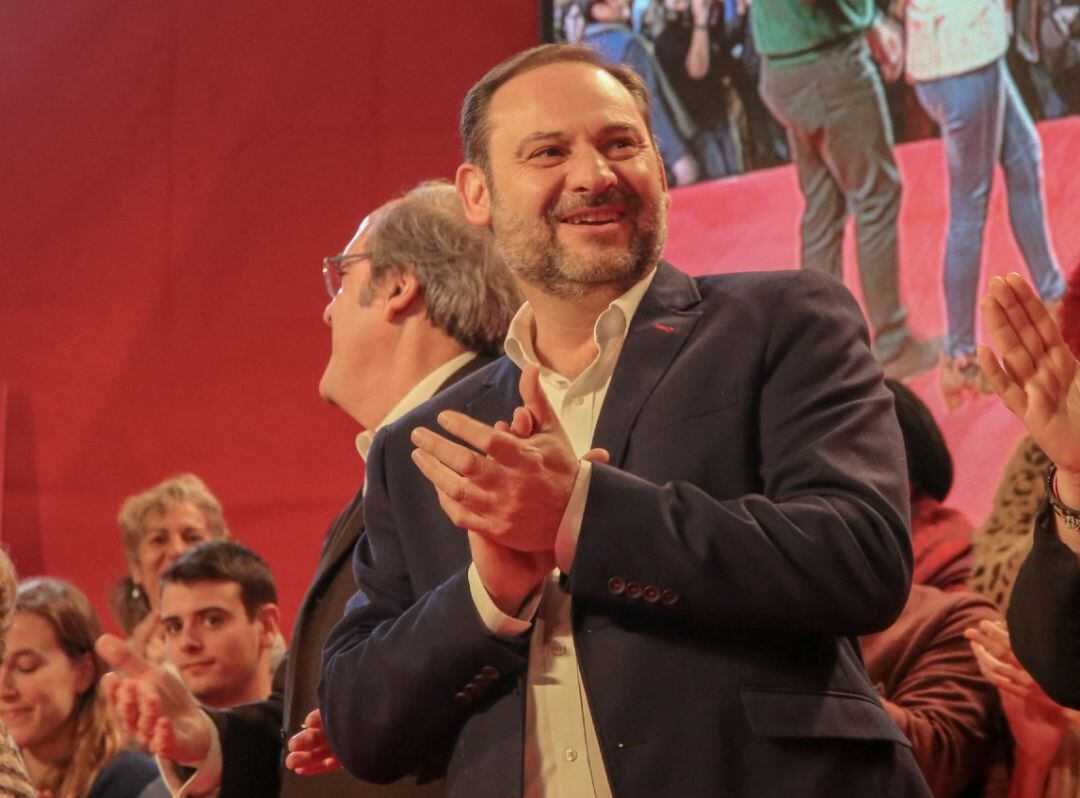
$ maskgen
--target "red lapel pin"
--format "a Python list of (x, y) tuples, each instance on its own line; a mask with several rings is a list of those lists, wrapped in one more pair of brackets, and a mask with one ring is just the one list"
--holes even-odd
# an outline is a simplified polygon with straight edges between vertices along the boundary
[(662, 332), (671, 333), (675, 331), (675, 327), (664, 325), (659, 323), (655, 323), (654, 327)]

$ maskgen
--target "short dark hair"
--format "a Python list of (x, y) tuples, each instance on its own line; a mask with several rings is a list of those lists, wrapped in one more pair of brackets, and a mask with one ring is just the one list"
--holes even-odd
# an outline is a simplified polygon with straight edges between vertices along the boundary
[(593, 65), (607, 72), (626, 88), (633, 98), (651, 139), (653, 140), (648, 89), (640, 76), (630, 66), (609, 63), (597, 49), (581, 44), (546, 44), (534, 47), (510, 57), (493, 68), (470, 89), (465, 99), (461, 113), (460, 126), (465, 161), (479, 166), (486, 174), (490, 174), (489, 142), (490, 134), (488, 110), (492, 97), (501, 86), (516, 76), (550, 64), (567, 62)]
[(249, 619), (253, 619), (260, 608), (267, 604), (276, 604), (278, 599), (274, 579), (268, 566), (258, 555), (238, 542), (229, 540), (217, 540), (202, 543), (188, 550), (162, 574), (162, 590), (167, 583), (188, 585), (208, 581), (233, 581), (239, 583), (242, 602)]
[(929, 409), (915, 393), (903, 383), (890, 379), (885, 379), (885, 385), (893, 393), (896, 413), (904, 442), (910, 484), (914, 495), (928, 495), (939, 501), (943, 501), (951, 490), (954, 476), (952, 458), (941, 431)]

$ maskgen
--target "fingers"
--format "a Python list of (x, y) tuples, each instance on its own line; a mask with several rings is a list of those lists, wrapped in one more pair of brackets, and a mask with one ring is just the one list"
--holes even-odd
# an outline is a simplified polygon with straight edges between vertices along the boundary
[(510, 430), (514, 435), (520, 438), (526, 438), (530, 436), (534, 429), (534, 419), (529, 410), (524, 407), (518, 407), (514, 409), (513, 420)]
[(1015, 383), (998, 362), (992, 350), (984, 345), (978, 345), (977, 350), (977, 356), (979, 365), (994, 391), (1013, 414), (1022, 418), (1026, 412), (1027, 402), (1026, 394), (1020, 386)]
[(172, 722), (167, 718), (161, 716), (154, 725), (147, 747), (152, 754), (167, 759), (172, 758), (168, 755), (176, 746), (175, 731)]
[(535, 425), (538, 430), (546, 431), (561, 426), (555, 413), (539, 384), (539, 369), (534, 366), (528, 366), (522, 373), (519, 383), (519, 390), (525, 407), (535, 421)]
[(610, 454), (608, 450), (601, 448), (594, 448), (582, 455), (581, 459), (587, 461), (605, 464), (610, 463)]
[(339, 768), (340, 764), (330, 749), (323, 731), (319, 709), (311, 711), (305, 720), (305, 729), (290, 738), (287, 746), (289, 753), (286, 758), (285, 765), (302, 776), (328, 772)]
[(131, 676), (137, 678), (152, 673), (153, 667), (134, 652), (123, 639), (111, 634), (102, 634), (95, 643), (95, 648), (97, 652), (113, 670), (120, 670)]
[[(453, 442), (439, 434), (423, 427), (417, 427), (412, 432), (410, 437), (413, 444), (437, 460), (455, 473), (467, 477), (479, 476), (484, 468), (484, 456), (469, 448)], [(490, 444), (490, 437), (499, 433), (493, 428), (457, 413), (445, 412), (439, 415), (440, 424), (450, 432), (456, 436), (485, 452)], [(461, 416), (460, 420), (456, 418), (451, 419), (450, 427), (443, 423), (443, 416)]]
[(334, 771), (340, 769), (341, 765), (338, 759), (331, 754), (324, 756), (302, 752), (297, 753), (291, 753), (286, 756), (285, 763), (286, 767), (301, 776), (317, 775)]
[[(980, 307), (989, 330), (992, 342), (1013, 382), (1024, 382), (1035, 373), (1035, 365), (1030, 352), (1021, 333), (1030, 326), (1030, 321), (1009, 285), (999, 277), (994, 277), (988, 282), (989, 293), (980, 301)], [(1041, 340), (1036, 350), (1042, 352)]]

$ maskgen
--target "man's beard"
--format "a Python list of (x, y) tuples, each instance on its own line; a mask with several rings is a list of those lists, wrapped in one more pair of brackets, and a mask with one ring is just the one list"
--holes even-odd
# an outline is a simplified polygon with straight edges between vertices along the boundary
[[(492, 190), (493, 217), (492, 224), (498, 250), (504, 261), (519, 278), (553, 296), (564, 297), (580, 296), (596, 285), (614, 285), (622, 293), (641, 279), (660, 259), (666, 236), (666, 203), (662, 194), (653, 205), (646, 206), (639, 195), (613, 188), (599, 195), (575, 196), (561, 200), (555, 207), (548, 209), (542, 219), (531, 220), (503, 212)], [(633, 225), (626, 249), (599, 246), (590, 252), (574, 252), (563, 246), (558, 239), (559, 217), (581, 208), (620, 205)]]

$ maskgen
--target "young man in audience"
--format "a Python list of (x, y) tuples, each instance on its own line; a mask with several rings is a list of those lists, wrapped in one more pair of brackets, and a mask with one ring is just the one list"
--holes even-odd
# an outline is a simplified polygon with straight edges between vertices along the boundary
[(204, 705), (221, 708), (267, 699), (271, 691), (271, 658), (274, 642), (279, 632), (279, 611), (275, 584), (269, 566), (253, 552), (235, 541), (211, 541), (189, 550), (163, 574), (160, 606), (168, 656), (195, 697)]

